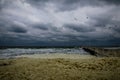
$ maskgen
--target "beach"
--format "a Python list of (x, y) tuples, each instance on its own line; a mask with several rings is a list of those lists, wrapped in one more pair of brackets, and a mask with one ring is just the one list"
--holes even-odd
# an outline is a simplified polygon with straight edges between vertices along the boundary
[(33, 55), (22, 55), (18, 57), (11, 59), (1, 59), (0, 62), (0, 80), (119, 80), (120, 78), (120, 58), (118, 57), (97, 57), (88, 55), (70, 54), (37, 54)]
[(0, 0), (0, 80), (120, 80), (120, 0)]

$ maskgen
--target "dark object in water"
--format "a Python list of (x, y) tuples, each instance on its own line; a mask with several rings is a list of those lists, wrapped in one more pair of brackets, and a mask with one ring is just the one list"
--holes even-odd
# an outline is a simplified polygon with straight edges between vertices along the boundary
[(87, 53), (88, 51), (91, 55), (98, 56), (96, 55), (97, 53), (96, 52), (87, 48), (83, 48)]
[(120, 49), (111, 49), (97, 48), (92, 48), (94, 47), (90, 48), (88, 47), (87, 49), (86, 47), (82, 49), (86, 50), (85, 51), (90, 53), (91, 55), (105, 57), (120, 57)]

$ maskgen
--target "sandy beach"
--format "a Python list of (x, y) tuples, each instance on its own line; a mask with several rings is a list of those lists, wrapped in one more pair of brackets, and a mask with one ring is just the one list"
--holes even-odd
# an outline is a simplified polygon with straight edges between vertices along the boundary
[(75, 55), (61, 54), (43, 54), (37, 55), (38, 54), (34, 55), (23, 55), (13, 59), (1, 59), (0, 62), (0, 80), (119, 80), (120, 78), (120, 58), (118, 57), (98, 57), (87, 55), (81, 55), (73, 54)]

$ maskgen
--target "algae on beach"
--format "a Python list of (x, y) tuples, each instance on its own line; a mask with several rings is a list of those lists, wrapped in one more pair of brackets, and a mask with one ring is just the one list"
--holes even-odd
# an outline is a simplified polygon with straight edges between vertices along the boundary
[(80, 59), (76, 59), (58, 58), (49, 59), (31, 58), (20, 58), (12, 59), (0, 60), (0, 80), (119, 80), (120, 78), (120, 58), (115, 57), (105, 58), (97, 58), (93, 57), (95, 58)]

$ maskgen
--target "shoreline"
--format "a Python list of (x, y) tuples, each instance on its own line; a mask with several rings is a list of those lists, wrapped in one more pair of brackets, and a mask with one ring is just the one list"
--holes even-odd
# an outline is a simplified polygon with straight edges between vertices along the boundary
[(29, 58), (33, 58), (46, 59), (50, 59), (61, 58), (65, 59), (63, 58), (70, 59), (83, 59), (81, 58), (86, 59), (90, 58), (94, 58), (96, 57), (91, 55), (77, 54), (71, 54), (57, 53), (54, 53), (50, 54), (36, 54), (28, 55), (24, 55), (16, 56), (16, 58), (22, 58), (22, 57), (26, 58), (24, 57)]

